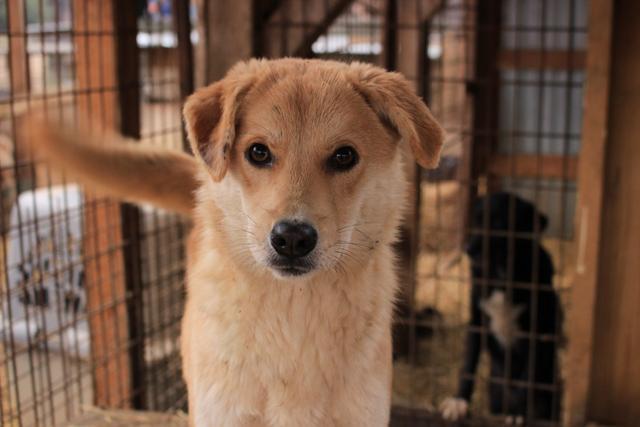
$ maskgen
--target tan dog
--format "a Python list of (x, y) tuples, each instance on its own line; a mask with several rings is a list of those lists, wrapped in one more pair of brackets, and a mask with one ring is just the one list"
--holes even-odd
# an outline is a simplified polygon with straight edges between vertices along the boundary
[(440, 127), (403, 77), (369, 65), (310, 60), (285, 59), (272, 61), (254, 60), (236, 65), (223, 80), (196, 92), (188, 100), (183, 110), (195, 158), (180, 153), (116, 144), (86, 144), (90, 136), (54, 129), (32, 119), (26, 126), (42, 151), (77, 177), (116, 196), (145, 201), (192, 216), (195, 225), (189, 244), (188, 297), (182, 332), (183, 371), (188, 385), (191, 424), (199, 426), (387, 426), (390, 410), (391, 354), (391, 323), (396, 282), (392, 249), (405, 201), (406, 184), (403, 174), (401, 144), (408, 144), (422, 167), (435, 166), (444, 136)]

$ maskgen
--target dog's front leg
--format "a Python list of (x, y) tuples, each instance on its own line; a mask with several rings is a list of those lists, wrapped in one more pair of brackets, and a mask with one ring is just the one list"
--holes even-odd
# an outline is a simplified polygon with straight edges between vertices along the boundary
[(345, 390), (345, 392), (336, 397), (332, 414), (332, 421), (329, 425), (344, 427), (357, 427), (361, 426), (376, 427), (384, 427), (388, 426), (390, 416), (391, 398), (390, 390), (385, 380), (380, 381), (380, 378), (371, 378), (362, 380), (361, 386), (356, 389)]
[(391, 334), (390, 329), (381, 337), (376, 346), (375, 358), (370, 360), (370, 364), (362, 364), (366, 357), (355, 358), (355, 365), (346, 370), (349, 374), (339, 392), (332, 397), (333, 403), (332, 419), (335, 426), (346, 427), (366, 426), (371, 427), (386, 427), (389, 423), (391, 404), (392, 380), (392, 349)]
[(209, 400), (205, 398), (203, 399), (198, 399), (190, 406), (189, 423), (191, 427), (271, 427), (272, 425), (266, 422), (262, 417), (243, 410), (235, 406), (226, 399)]
[(226, 376), (218, 369), (212, 370), (218, 375), (213, 375), (204, 368), (199, 369), (200, 375), (193, 375), (190, 390), (189, 398), (192, 423), (194, 427), (270, 427), (271, 425), (264, 420), (262, 400), (264, 394), (261, 388), (253, 386), (257, 382), (253, 378), (246, 376), (244, 381), (236, 381), (243, 376), (235, 371)]
[(450, 421), (455, 421), (467, 417), (472, 394), (475, 386), (475, 375), (482, 348), (482, 335), (476, 330), (483, 326), (482, 313), (479, 305), (481, 300), (482, 295), (480, 286), (474, 283), (472, 289), (470, 309), (471, 309), (470, 322), (466, 333), (463, 353), (464, 357), (459, 384), (458, 391), (455, 396), (445, 398), (440, 405), (440, 411), (444, 419)]

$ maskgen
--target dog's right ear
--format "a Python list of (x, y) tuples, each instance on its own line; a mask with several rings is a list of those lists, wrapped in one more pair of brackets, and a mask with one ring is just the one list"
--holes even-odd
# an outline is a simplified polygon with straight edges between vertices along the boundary
[[(183, 116), (185, 121), (187, 134), (193, 154), (200, 160), (204, 162), (207, 167), (211, 167), (214, 159), (213, 146), (213, 131), (219, 124), (222, 114), (223, 82), (218, 82), (198, 90), (187, 98), (183, 108)], [(224, 167), (221, 163), (218, 168)]]
[(189, 141), (194, 154), (207, 168), (214, 181), (218, 182), (223, 178), (228, 168), (232, 148), (235, 138), (237, 114), (242, 99), (250, 87), (250, 81), (226, 78), (218, 82), (198, 90), (187, 99), (183, 109), (183, 113)]

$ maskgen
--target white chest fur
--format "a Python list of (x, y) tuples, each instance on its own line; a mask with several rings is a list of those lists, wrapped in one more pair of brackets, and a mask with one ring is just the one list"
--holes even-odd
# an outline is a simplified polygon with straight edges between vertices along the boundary
[(388, 419), (390, 400), (390, 327), (395, 280), (390, 266), (384, 265), (391, 257), (381, 255), (357, 276), (342, 281), (305, 283), (266, 281), (262, 283), (247, 283), (234, 276), (220, 275), (215, 262), (200, 259), (190, 276), (188, 307), (190, 329), (185, 339), (190, 396), (197, 426), (222, 425), (300, 426), (385, 425)]
[(489, 297), (479, 302), (480, 309), (489, 317), (490, 321), (489, 328), (501, 345), (506, 348), (510, 348), (519, 332), (518, 319), (524, 310), (524, 306), (514, 306), (506, 297), (504, 291), (493, 291)]

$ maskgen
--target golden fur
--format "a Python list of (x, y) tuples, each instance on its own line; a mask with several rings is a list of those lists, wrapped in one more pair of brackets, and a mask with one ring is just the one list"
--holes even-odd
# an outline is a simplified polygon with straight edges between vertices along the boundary
[[(368, 65), (311, 60), (285, 59), (281, 60), (253, 60), (236, 65), (224, 79), (193, 94), (185, 104), (184, 115), (195, 158), (173, 152), (113, 144), (84, 144), (88, 135), (73, 136), (30, 117), (26, 127), (42, 151), (79, 178), (120, 197), (148, 201), (192, 216), (195, 225), (189, 243), (187, 280), (188, 296), (182, 328), (182, 352), (192, 426), (382, 426), (388, 424), (390, 405), (391, 360), (391, 323), (396, 282), (392, 249), (405, 201), (406, 183), (403, 175), (401, 143), (408, 144), (421, 166), (435, 166), (442, 142), (442, 130), (402, 76)], [(269, 266), (269, 233), (274, 223), (284, 218), (302, 219), (314, 225), (320, 238), (313, 253), (315, 269), (302, 276), (284, 277)], [(328, 172), (325, 161), (337, 148), (346, 144), (356, 149), (361, 160), (350, 172)], [(267, 145), (276, 159), (270, 168), (256, 168), (245, 159), (244, 152), (254, 141)]]

